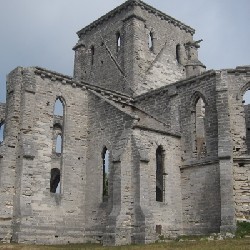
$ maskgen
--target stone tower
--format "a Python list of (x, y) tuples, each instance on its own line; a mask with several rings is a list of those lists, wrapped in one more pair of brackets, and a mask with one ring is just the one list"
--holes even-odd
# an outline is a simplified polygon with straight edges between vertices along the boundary
[(198, 58), (199, 41), (193, 41), (194, 29), (138, 0), (129, 0), (78, 32), (79, 40), (74, 48), (75, 52), (74, 77), (38, 67), (16, 68), (7, 77), (7, 104), (0, 104), (0, 130), (5, 130), (0, 146), (0, 240), (22, 243), (55, 244), (98, 242), (108, 245), (121, 245), (133, 243), (151, 243), (162, 237), (175, 237), (185, 235), (234, 232), (237, 220), (249, 220), (250, 193), (249, 180), (249, 137), (249, 106), (243, 104), (243, 94), (250, 89), (250, 67), (246, 66), (230, 69), (205, 71), (205, 67)]

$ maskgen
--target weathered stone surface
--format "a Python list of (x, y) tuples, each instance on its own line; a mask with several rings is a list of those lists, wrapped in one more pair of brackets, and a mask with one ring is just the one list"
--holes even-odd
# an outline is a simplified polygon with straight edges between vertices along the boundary
[[(159, 236), (170, 237), (186, 234), (201, 234), (234, 232), (236, 220), (249, 220), (250, 202), (250, 142), (250, 123), (249, 106), (243, 103), (243, 95), (250, 87), (250, 66), (226, 70), (204, 72), (205, 67), (198, 59), (199, 41), (193, 41), (193, 29), (138, 0), (130, 0), (78, 32), (79, 40), (74, 48), (75, 54), (74, 76), (72, 77), (38, 67), (25, 68), (19, 67), (12, 71), (7, 77), (7, 104), (0, 104), (0, 124), (4, 124), (4, 139), (0, 146), (0, 241), (7, 242), (11, 240), (19, 243), (60, 244), (87, 242), (100, 242), (106, 245), (117, 245), (154, 242)], [(61, 103), (63, 111), (59, 115), (55, 109), (56, 102)]]

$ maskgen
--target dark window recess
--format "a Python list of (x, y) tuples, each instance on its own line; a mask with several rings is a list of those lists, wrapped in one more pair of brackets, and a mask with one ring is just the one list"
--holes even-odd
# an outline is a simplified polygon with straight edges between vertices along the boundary
[(108, 182), (109, 178), (109, 152), (105, 146), (102, 153), (102, 157), (103, 167), (102, 165), (103, 173), (103, 200), (104, 202), (107, 198), (108, 196), (109, 180)]
[(91, 65), (95, 64), (94, 63), (94, 61), (95, 49), (93, 45), (91, 48)]
[(163, 175), (164, 163), (163, 154), (163, 150), (161, 146), (159, 146), (156, 151), (156, 201), (161, 202), (163, 202), (164, 192), (164, 182)]
[(50, 187), (50, 192), (53, 193), (60, 193), (60, 170), (58, 168), (55, 168), (51, 169)]
[(180, 45), (179, 43), (176, 47), (176, 59), (179, 64), (180, 62)]

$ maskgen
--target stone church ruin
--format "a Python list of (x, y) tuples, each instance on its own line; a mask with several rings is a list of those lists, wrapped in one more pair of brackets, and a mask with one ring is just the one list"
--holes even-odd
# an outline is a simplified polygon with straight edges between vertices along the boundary
[[(209, 70), (199, 61), (198, 52), (201, 41), (193, 41), (194, 29), (139, 0), (129, 0), (78, 32), (79, 40), (74, 48), (75, 54), (74, 73), (73, 77), (38, 67), (16, 68), (7, 76), (7, 93), (6, 104), (0, 104), (0, 128), (3, 132), (0, 147), (0, 240), (22, 243), (53, 244), (100, 242), (106, 245), (121, 245), (133, 243), (150, 243), (156, 241), (160, 235), (167, 237), (202, 234), (234, 232), (237, 220), (250, 220), (250, 106), (244, 103), (244, 95), (250, 88), (250, 66), (242, 66), (235, 69)], [(61, 106), (61, 114), (56, 113), (55, 105)]]

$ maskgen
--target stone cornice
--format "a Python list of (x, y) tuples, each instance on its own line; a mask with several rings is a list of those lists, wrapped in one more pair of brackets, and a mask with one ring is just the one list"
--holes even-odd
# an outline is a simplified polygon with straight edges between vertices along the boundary
[(145, 3), (139, 0), (129, 0), (124, 3), (106, 14), (90, 24), (76, 33), (80, 37), (81, 35), (86, 33), (90, 31), (103, 23), (122, 11), (126, 9), (130, 6), (139, 6), (143, 9), (150, 13), (152, 13), (157, 16), (161, 19), (173, 24), (173, 25), (177, 26), (182, 30), (184, 30), (192, 35), (195, 33), (195, 30), (189, 26), (188, 26), (181, 22), (164, 13)]

